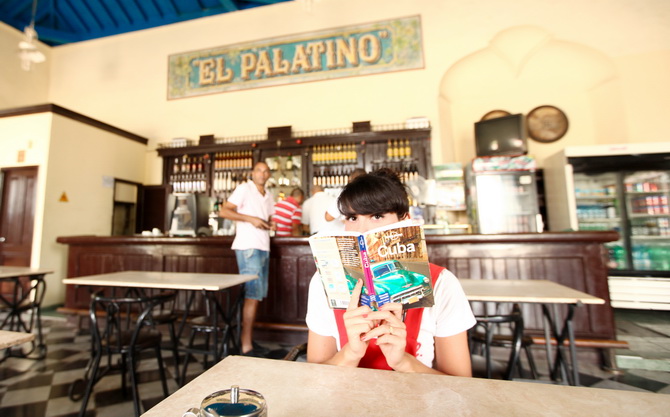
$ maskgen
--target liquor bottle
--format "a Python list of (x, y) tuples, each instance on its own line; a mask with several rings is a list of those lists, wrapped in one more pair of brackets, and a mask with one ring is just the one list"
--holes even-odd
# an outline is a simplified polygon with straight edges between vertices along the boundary
[(411, 158), (412, 151), (410, 146), (409, 139), (405, 139), (404, 144), (404, 152), (405, 158)]
[(398, 158), (402, 160), (403, 159), (406, 157), (405, 152), (405, 147), (403, 146), (403, 142), (402, 140), (398, 140), (397, 144), (398, 152), (397, 150)]
[(187, 155), (184, 155), (182, 158), (181, 169), (182, 169), (182, 173), (188, 173), (190, 169), (190, 165), (189, 160)]
[(389, 139), (387, 143), (387, 159), (389, 159), (389, 160), (393, 158), (393, 154), (392, 141)]

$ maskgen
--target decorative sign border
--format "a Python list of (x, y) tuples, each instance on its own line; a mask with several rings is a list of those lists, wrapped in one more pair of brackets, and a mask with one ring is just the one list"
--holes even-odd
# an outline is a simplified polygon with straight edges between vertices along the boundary
[(288, 84), (413, 69), (420, 69), (424, 67), (420, 16), (407, 17), (304, 34), (170, 55), (168, 62), (168, 100), (236, 90)]

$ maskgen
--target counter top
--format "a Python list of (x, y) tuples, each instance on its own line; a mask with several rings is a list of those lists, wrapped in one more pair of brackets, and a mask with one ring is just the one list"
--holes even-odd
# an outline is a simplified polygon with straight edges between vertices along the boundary
[[(436, 243), (484, 243), (507, 242), (527, 243), (538, 242), (564, 242), (587, 241), (603, 242), (616, 241), (619, 237), (618, 233), (613, 231), (590, 231), (586, 232), (552, 232), (508, 234), (463, 234), (441, 235), (426, 235), (427, 244)], [(107, 244), (117, 244), (121, 243), (136, 244), (182, 244), (189, 243), (201, 245), (219, 245), (223, 242), (232, 242), (234, 236), (190, 237), (146, 236), (106, 236), (83, 235), (79, 236), (65, 236), (56, 238), (58, 243), (73, 244), (92, 242)], [(295, 244), (307, 244), (308, 236), (302, 237), (272, 237), (272, 243), (290, 245)]]

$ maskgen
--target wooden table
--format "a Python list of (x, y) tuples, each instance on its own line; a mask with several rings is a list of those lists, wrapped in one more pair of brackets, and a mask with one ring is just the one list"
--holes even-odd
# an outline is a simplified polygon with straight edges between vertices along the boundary
[[(553, 379), (557, 379), (558, 367), (563, 373), (563, 381), (566, 379), (567, 364), (562, 351), (564, 341), (568, 339), (572, 366), (572, 385), (579, 385), (579, 376), (574, 334), (572, 323), (575, 307), (584, 304), (604, 304), (605, 300), (551, 281), (543, 280), (485, 280), (459, 279), (465, 293), (469, 301), (505, 303), (531, 303), (542, 304), (542, 308), (545, 319), (545, 332), (547, 356)], [(563, 325), (559, 327), (559, 315), (557, 307), (561, 304), (568, 305), (568, 312), (563, 319)], [(557, 346), (555, 361), (552, 365), (551, 339), (550, 332), (556, 338)], [(548, 309), (551, 304), (552, 310)]]
[[(139, 271), (124, 271), (111, 273), (64, 279), (63, 283), (73, 285), (101, 286), (119, 288), (133, 288), (144, 289), (148, 288), (199, 291), (203, 291), (213, 303), (218, 314), (214, 313), (214, 324), (216, 327), (219, 316), (229, 325), (233, 319), (238, 330), (241, 325), (241, 300), (245, 291), (240, 292), (238, 302), (233, 303), (234, 310), (224, 311), (215, 294), (220, 291), (224, 291), (257, 278), (256, 275), (177, 272)], [(236, 345), (240, 347), (239, 330), (233, 340)], [(214, 347), (218, 346), (218, 333), (214, 331)], [(184, 323), (183, 319), (179, 332), (180, 335)], [(188, 315), (188, 306), (183, 315)], [(225, 337), (222, 343), (227, 344), (227, 340)], [(190, 297), (189, 306), (194, 298)]]
[[(29, 352), (20, 354), (21, 357), (29, 357), (35, 359), (43, 359), (46, 355), (46, 346), (43, 339), (41, 316), (41, 305), (46, 289), (45, 275), (54, 272), (50, 269), (10, 266), (0, 266), (0, 282), (8, 282), (12, 284), (12, 294), (0, 294), (0, 305), (6, 306), (7, 314), (0, 324), (0, 328), (11, 331), (32, 333), (34, 327), (37, 327), (37, 345), (34, 344)], [(32, 314), (29, 321), (22, 319), (22, 313), (32, 309)], [(38, 356), (27, 356), (37, 349), (39, 350)], [(8, 349), (7, 354), (12, 353)]]
[(180, 416), (190, 408), (199, 406), (201, 399), (212, 392), (229, 388), (234, 385), (259, 392), (265, 397), (269, 416), (318, 416), (323, 417), (360, 416), (406, 417), (411, 416), (536, 416), (540, 415), (610, 417), (640, 415), (657, 416), (666, 415), (670, 407), (670, 395), (592, 388), (423, 374), (410, 374), (397, 372), (235, 356), (229, 356), (186, 385), (145, 413), (144, 417)]
[(8, 348), (29, 342), (33, 341), (35, 339), (35, 335), (31, 333), (0, 330), (0, 349), (4, 349)]

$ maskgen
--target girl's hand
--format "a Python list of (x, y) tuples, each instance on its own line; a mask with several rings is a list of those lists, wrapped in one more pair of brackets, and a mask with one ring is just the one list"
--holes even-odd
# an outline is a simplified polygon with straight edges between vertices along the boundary
[(359, 280), (354, 287), (350, 301), (347, 310), (343, 316), (344, 324), (346, 329), (348, 340), (347, 346), (351, 355), (350, 359), (359, 360), (364, 356), (367, 349), (369, 339), (363, 340), (363, 336), (367, 333), (374, 327), (376, 323), (368, 317), (372, 310), (367, 306), (358, 306), (363, 284), (362, 280)]
[(389, 366), (394, 369), (402, 362), (405, 357), (406, 338), (407, 336), (406, 327), (402, 320), (402, 305), (398, 303), (387, 303), (380, 307), (379, 311), (368, 314), (368, 318), (377, 321), (379, 325), (366, 333), (363, 340), (367, 341), (377, 336), (377, 343), (385, 357)]

